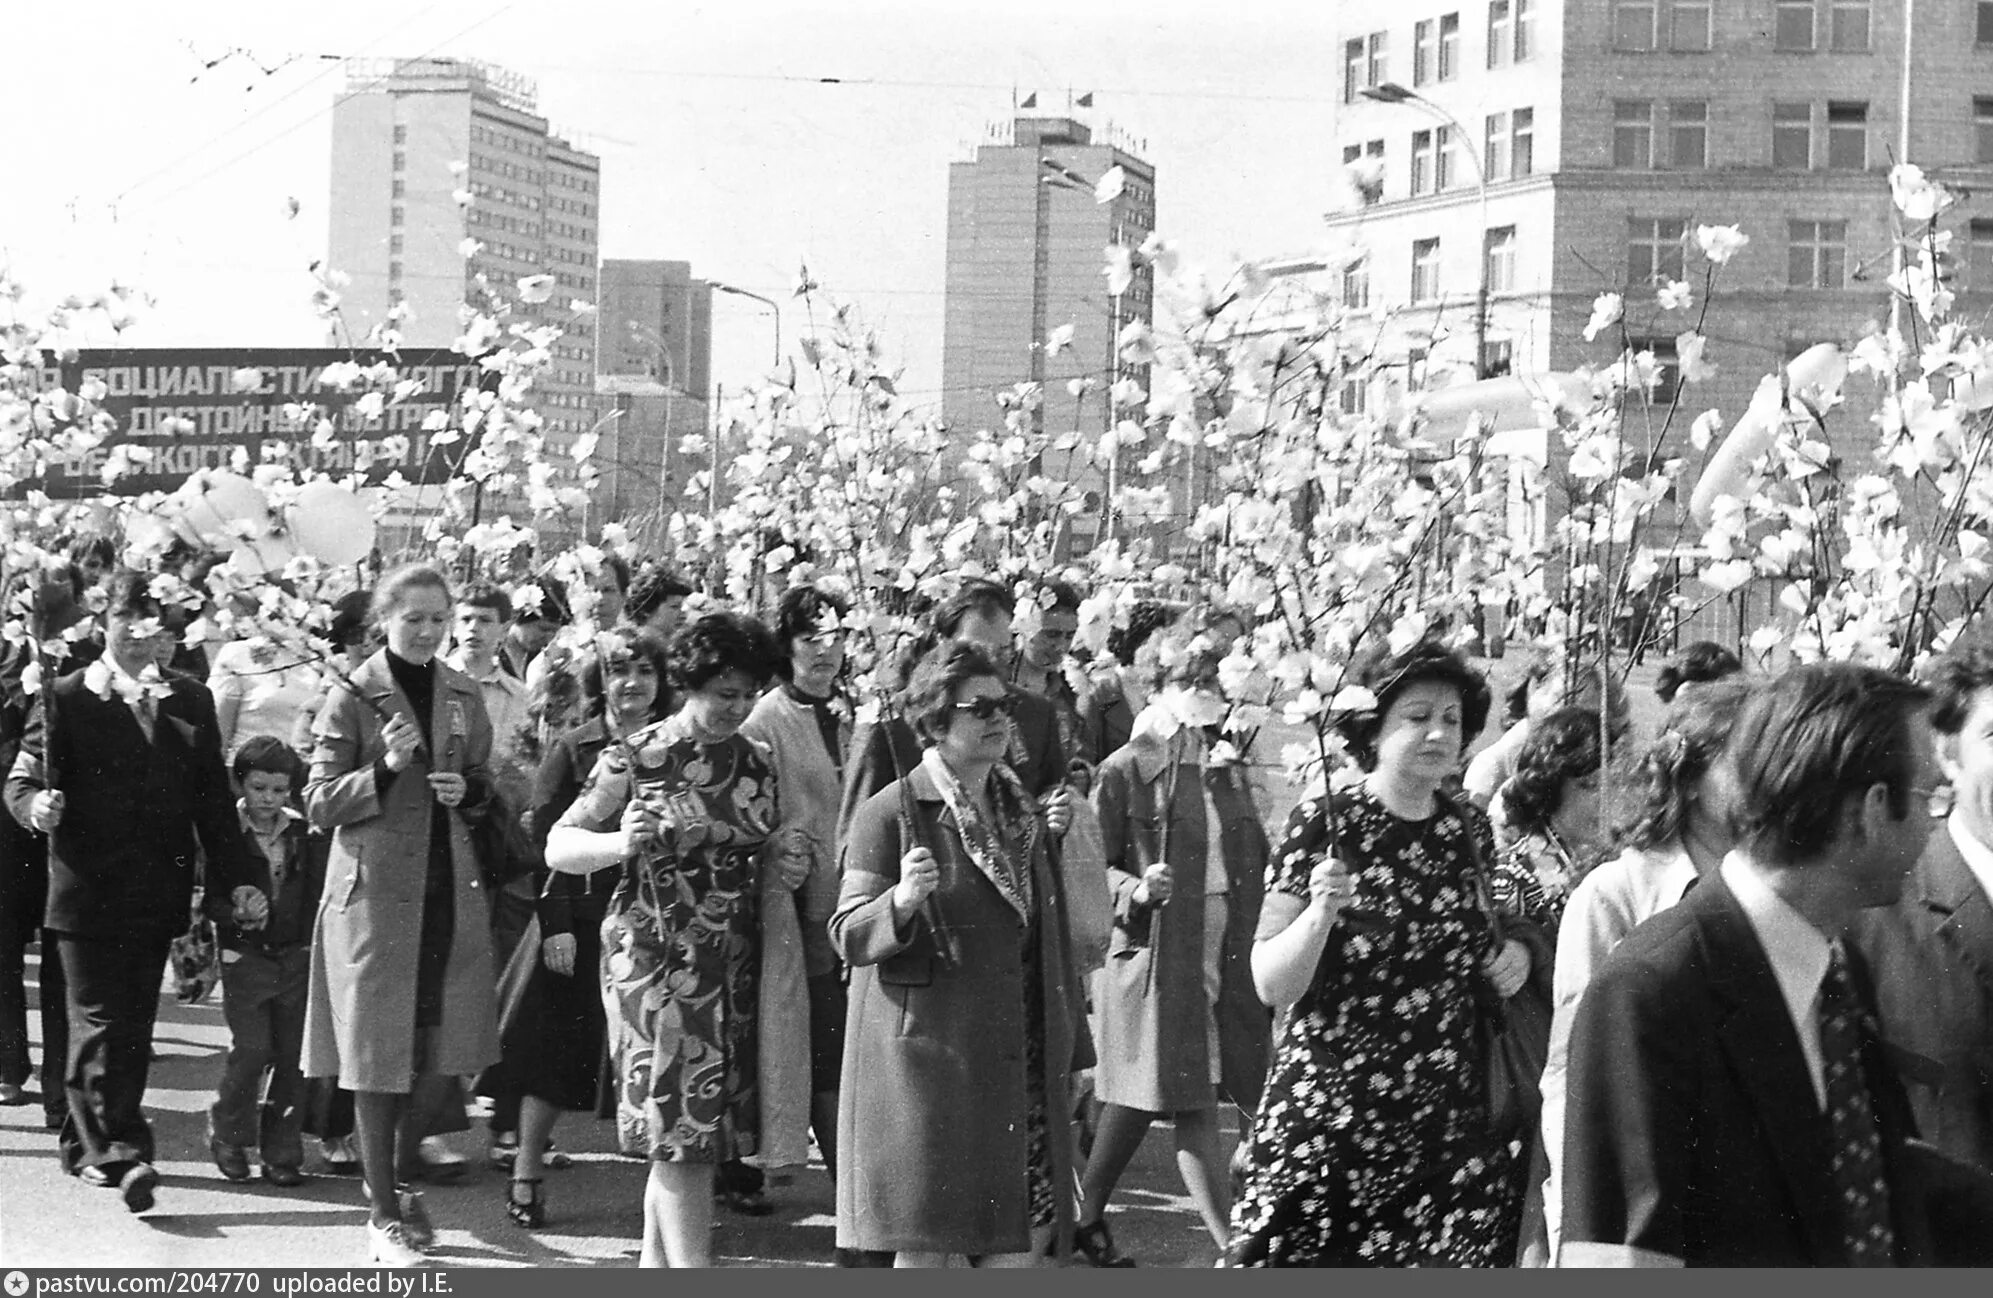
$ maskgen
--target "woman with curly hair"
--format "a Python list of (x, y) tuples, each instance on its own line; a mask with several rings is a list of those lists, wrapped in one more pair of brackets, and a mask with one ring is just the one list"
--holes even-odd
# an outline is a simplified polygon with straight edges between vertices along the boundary
[(1234, 1210), (1228, 1260), (1238, 1266), (1505, 1266), (1514, 1255), (1522, 1189), (1515, 1143), (1492, 1135), (1477, 1025), (1487, 997), (1507, 998), (1521, 989), (1533, 964), (1529, 948), (1514, 939), (1499, 943), (1478, 895), (1480, 864), (1493, 851), (1487, 819), (1478, 809), (1441, 791), (1458, 770), (1464, 746), (1483, 727), (1491, 704), (1487, 683), (1457, 654), (1429, 641), (1368, 663), (1356, 680), (1375, 696), (1374, 709), (1347, 717), (1342, 731), (1364, 774), (1356, 783), (1316, 794), (1297, 805), (1270, 865), (1251, 965), (1261, 999), (1284, 1013), (1264, 1096), (1249, 1140), (1245, 1189)]
[(1517, 757), (1516, 768), (1498, 794), (1513, 840), (1501, 850), (1490, 882), (1498, 902), (1554, 935), (1565, 901), (1572, 889), (1602, 855), (1608, 840), (1606, 818), (1601, 815), (1602, 764), (1598, 714), (1579, 708), (1563, 708), (1536, 722)]
[(1713, 641), (1697, 641), (1684, 648), (1677, 657), (1662, 667), (1656, 677), (1655, 692), (1663, 703), (1672, 705), (1683, 691), (1725, 679), (1743, 672), (1743, 664), (1734, 652)]
[(1561, 1203), (1560, 1183), (1565, 1085), (1570, 1036), (1579, 999), (1605, 958), (1637, 926), (1675, 904), (1703, 877), (1715, 872), (1732, 843), (1720, 758), (1734, 722), (1754, 687), (1747, 678), (1737, 674), (1681, 695), (1636, 767), (1630, 797), (1634, 817), (1623, 836), (1624, 851), (1580, 880), (1568, 898), (1558, 932), (1553, 978), (1553, 1018), (1542, 1084), (1542, 1124), (1548, 1175), (1544, 1197), (1549, 1256), (1554, 1260)]
[(746, 616), (717, 612), (692, 621), (673, 636), (666, 659), (667, 677), (684, 699), (677, 713), (605, 748), (585, 788), (551, 831), (546, 849), (549, 869), (583, 876), (618, 865), (625, 869), (601, 928), (603, 990), (626, 1035), (617, 1066), (620, 1136), (624, 1150), (650, 1157), (641, 1266), (709, 1266), (714, 1168), (720, 1163), (756, 1152), (759, 1126), (755, 1091), (760, 894), (764, 870), (807, 871), (809, 857), (791, 835), (775, 833), (779, 817), (775, 776), (758, 748), (738, 733), (774, 670), (775, 648), (768, 630)]

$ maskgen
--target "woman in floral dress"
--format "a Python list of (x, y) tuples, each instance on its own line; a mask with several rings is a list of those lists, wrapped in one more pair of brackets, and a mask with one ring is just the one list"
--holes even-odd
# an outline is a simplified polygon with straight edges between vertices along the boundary
[(734, 614), (711, 614), (683, 627), (671, 642), (666, 668), (685, 699), (678, 713), (605, 750), (588, 784), (548, 837), (547, 862), (557, 872), (585, 873), (620, 860), (629, 865), (602, 925), (602, 975), (609, 1016), (621, 1024), (618, 1072), (619, 1132), (625, 1150), (650, 1155), (641, 1265), (708, 1266), (714, 1166), (755, 1152), (759, 1131), (755, 1088), (759, 897), (763, 868), (808, 870), (808, 855), (773, 834), (779, 818), (775, 778), (761, 750), (737, 733), (774, 670), (774, 640), (761, 624)]
[(1487, 918), (1476, 902), (1473, 874), (1490, 847), (1486, 817), (1440, 789), (1459, 768), (1463, 747), (1485, 723), (1490, 697), (1485, 681), (1455, 654), (1427, 642), (1373, 664), (1359, 682), (1375, 694), (1376, 708), (1351, 718), (1343, 731), (1365, 774), (1361, 781), (1297, 805), (1271, 864), (1253, 956), (1254, 979), (1263, 1000), (1285, 1011), (1266, 1092), (1248, 1143), (1246, 1187), (1235, 1207), (1229, 1261), (1238, 1266), (1505, 1266), (1514, 1255), (1522, 1190), (1515, 1149), (1490, 1135), (1477, 1021), (1489, 997), (1514, 995), (1529, 974), (1529, 949), (1514, 941), (1495, 948)]

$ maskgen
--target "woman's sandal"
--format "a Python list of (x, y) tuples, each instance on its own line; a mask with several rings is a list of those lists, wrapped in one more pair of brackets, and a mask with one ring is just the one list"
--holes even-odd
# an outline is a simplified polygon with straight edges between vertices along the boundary
[[(513, 1178), (507, 1183), (506, 1208), (508, 1215), (516, 1224), (529, 1229), (539, 1228), (545, 1224), (546, 1216), (540, 1190), (541, 1178)], [(529, 1187), (529, 1196), (525, 1202), (518, 1200), (516, 1188), (522, 1185)]]
[(1074, 1232), (1074, 1252), (1095, 1268), (1131, 1268), (1137, 1265), (1134, 1260), (1121, 1254), (1111, 1237), (1104, 1218), (1088, 1226), (1076, 1226)]

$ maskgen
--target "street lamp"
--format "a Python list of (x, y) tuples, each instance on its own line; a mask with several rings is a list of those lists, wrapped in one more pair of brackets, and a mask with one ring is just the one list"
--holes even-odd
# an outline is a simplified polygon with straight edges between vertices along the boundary
[[(1429, 99), (1398, 83), (1385, 82), (1360, 90), (1363, 97), (1388, 105), (1411, 103), (1425, 110), (1448, 126), (1462, 142), (1466, 153), (1475, 170), (1479, 202), (1481, 245), (1477, 252), (1478, 265), (1475, 322), (1475, 347), (1474, 371), (1477, 380), (1487, 378), (1487, 336), (1489, 291), (1488, 272), (1488, 193), (1485, 169), (1474, 140), (1463, 125), (1448, 111)], [(1440, 155), (1435, 152), (1436, 171)]]
[(708, 286), (713, 290), (755, 300), (769, 307), (774, 316), (774, 341), (773, 364), (779, 366), (781, 359), (781, 330), (779, 306), (774, 300), (759, 294), (722, 282), (707, 280)]

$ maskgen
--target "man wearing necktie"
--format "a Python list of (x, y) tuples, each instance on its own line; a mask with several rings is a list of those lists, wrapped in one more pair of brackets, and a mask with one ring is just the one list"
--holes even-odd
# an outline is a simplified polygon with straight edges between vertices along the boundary
[[(131, 1212), (150, 1209), (157, 1184), (152, 1131), (142, 1112), (159, 991), (169, 945), (187, 923), (197, 859), (204, 857), (206, 895), (225, 899), (248, 880), (246, 851), (223, 758), (214, 702), (200, 681), (155, 667), (159, 640), (172, 634), (147, 575), (122, 571), (111, 583), (104, 658), (45, 686), (46, 696), (36, 702), (4, 791), (9, 812), (23, 825), (48, 834), (50, 881), (45, 927), (54, 935), (66, 977), (70, 1039), (67, 1066), (68, 1118), (59, 1137), (65, 1170), (94, 1185), (117, 1189)], [(268, 910), (261, 892), (248, 887), (233, 917), (240, 922), (259, 923)]]
[(1735, 795), (1737, 842), (1716, 873), (1676, 906), (1641, 925), (1609, 956), (1579, 1002), (1570, 1046), (1560, 1265), (1889, 1266), (1932, 1262), (1931, 1196), (1906, 1096), (1877, 1035), (1866, 965), (1841, 935), (1860, 910), (1893, 904), (1950, 799), (1926, 715), (1927, 690), (1881, 671), (1842, 663), (1795, 667), (1753, 695), (1737, 720), (1724, 759)]

